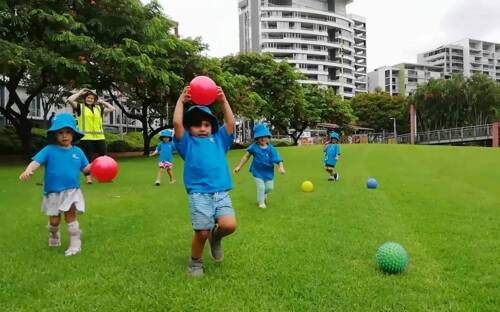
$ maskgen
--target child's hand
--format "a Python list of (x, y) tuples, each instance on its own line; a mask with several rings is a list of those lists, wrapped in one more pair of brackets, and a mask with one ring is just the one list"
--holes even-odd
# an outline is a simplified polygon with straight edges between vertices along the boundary
[(24, 171), (20, 176), (19, 179), (23, 181), (25, 181), (29, 180), (30, 177), (34, 174), (33, 171), (26, 171), (28, 170)]
[(282, 175), (284, 175), (286, 172), (284, 168), (283, 167), (279, 167), (279, 173)]
[(238, 166), (232, 171), (236, 174), (239, 173), (239, 172), (241, 169), (242, 168)]
[(218, 87), (217, 101), (221, 103), (227, 102), (227, 99), (224, 92), (221, 87)]
[(183, 102), (181, 103), (186, 103), (191, 101), (190, 87), (188, 86), (186, 87), (185, 87), (179, 98), (179, 101)]
[(336, 161), (338, 161), (340, 157), (338, 156), (336, 156), (335, 160), (336, 158)]

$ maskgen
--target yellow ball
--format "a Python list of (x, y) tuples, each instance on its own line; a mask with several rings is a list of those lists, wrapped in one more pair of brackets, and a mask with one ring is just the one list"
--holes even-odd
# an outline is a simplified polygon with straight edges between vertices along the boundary
[(305, 192), (312, 192), (314, 190), (314, 186), (312, 182), (310, 181), (304, 181), (301, 186), (302, 191)]

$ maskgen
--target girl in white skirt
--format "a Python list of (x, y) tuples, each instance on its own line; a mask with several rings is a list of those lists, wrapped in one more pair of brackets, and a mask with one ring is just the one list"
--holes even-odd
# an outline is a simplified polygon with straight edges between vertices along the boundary
[(61, 216), (64, 212), (64, 217), (67, 224), (70, 237), (70, 246), (65, 252), (65, 256), (71, 256), (81, 252), (81, 233), (77, 219), (77, 213), (85, 212), (85, 203), (80, 187), (80, 172), (88, 173), (90, 169), (89, 163), (81, 148), (71, 145), (85, 135), (77, 128), (76, 121), (72, 115), (63, 112), (53, 118), (51, 126), (48, 130), (47, 137), (50, 143), (32, 158), (32, 161), (19, 178), (24, 181), (28, 180), (41, 165), (45, 165), (44, 194), (42, 205), (42, 210), (49, 218), (49, 238), (48, 243), (50, 247), (57, 247), (61, 245), (59, 226)]

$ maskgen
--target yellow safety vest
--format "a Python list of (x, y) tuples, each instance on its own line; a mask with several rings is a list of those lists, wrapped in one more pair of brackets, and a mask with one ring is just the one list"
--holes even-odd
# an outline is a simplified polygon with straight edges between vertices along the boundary
[(102, 110), (101, 106), (95, 104), (93, 110), (86, 105), (81, 105), (80, 115), (78, 118), (78, 123), (79, 129), (86, 135), (80, 140), (104, 140), (105, 138), (103, 129)]

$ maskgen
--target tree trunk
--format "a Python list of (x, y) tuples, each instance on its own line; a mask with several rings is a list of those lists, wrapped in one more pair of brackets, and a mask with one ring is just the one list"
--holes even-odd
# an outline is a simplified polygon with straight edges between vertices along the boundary
[(149, 137), (148, 128), (148, 120), (146, 115), (144, 115), (142, 119), (141, 117), (142, 126), (143, 142), (143, 154), (144, 156), (148, 156), (150, 152), (150, 144), (151, 138)]
[(32, 149), (32, 136), (31, 132), (32, 128), (32, 121), (26, 118), (25, 118), (17, 120), (19, 121), (19, 122), (18, 126), (14, 127), (16, 128), (16, 132), (22, 144), (22, 150), (23, 154), (27, 156), (31, 156), (33, 150)]

